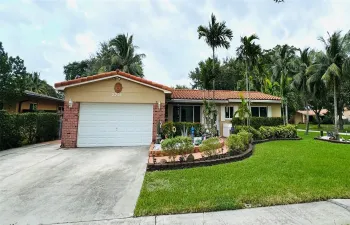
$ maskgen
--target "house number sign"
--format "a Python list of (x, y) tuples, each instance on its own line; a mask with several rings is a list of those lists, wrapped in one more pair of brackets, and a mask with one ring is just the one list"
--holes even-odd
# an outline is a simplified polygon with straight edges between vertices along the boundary
[(115, 84), (114, 89), (115, 93), (112, 93), (112, 96), (121, 96), (121, 93), (123, 88), (121, 83), (119, 82)]

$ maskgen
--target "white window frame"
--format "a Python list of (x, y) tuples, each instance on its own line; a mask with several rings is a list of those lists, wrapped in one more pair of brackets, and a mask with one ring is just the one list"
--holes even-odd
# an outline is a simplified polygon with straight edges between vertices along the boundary
[[(228, 120), (232, 120), (232, 119), (234, 116), (235, 110), (234, 106), (225, 106), (225, 119)], [(230, 108), (232, 108), (232, 115), (230, 115)], [(228, 112), (229, 116), (230, 117), (226, 117), (226, 112)]]
[[(250, 110), (252, 115), (252, 108), (255, 107), (259, 108), (259, 116), (257, 117), (261, 118), (259, 117), (264, 118), (270, 117), (269, 116), (269, 107), (267, 106), (250, 106)], [(265, 116), (267, 117), (261, 117), (260, 112), (260, 108), (264, 108), (262, 107), (266, 108), (267, 115)], [(253, 114), (252, 117), (254, 117)]]

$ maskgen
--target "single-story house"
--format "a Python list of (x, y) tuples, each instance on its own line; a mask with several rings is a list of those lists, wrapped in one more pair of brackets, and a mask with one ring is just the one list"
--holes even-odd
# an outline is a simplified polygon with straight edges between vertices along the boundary
[[(307, 110), (298, 110), (293, 117), (294, 124), (306, 123), (307, 114)], [(313, 110), (309, 110), (308, 115), (309, 113), (309, 121), (312, 122), (316, 122), (317, 120), (315, 112)], [(344, 120), (349, 120), (350, 122), (350, 110), (349, 110), (346, 108), (344, 108), (344, 110), (342, 118)], [(326, 109), (322, 109), (320, 110), (320, 114), (321, 120), (328, 112), (328, 110)]]
[[(63, 117), (62, 134), (62, 147), (70, 148), (75, 147), (147, 145), (156, 140), (158, 122), (173, 121), (203, 122), (203, 97), (216, 103), (218, 114), (219, 133), (222, 134), (223, 124), (229, 123), (240, 104), (240, 93), (247, 96), (248, 92), (188, 90), (174, 89), (118, 70), (58, 83), (54, 86), (59, 90), (64, 91), (65, 97), (64, 104), (65, 112)], [(253, 116), (266, 117), (281, 117), (281, 98), (257, 92), (250, 92), (250, 96)]]
[(64, 100), (50, 96), (41, 94), (35, 92), (29, 91), (24, 91), (24, 97), (20, 100), (16, 102), (7, 104), (0, 104), (0, 109), (3, 109), (11, 113), (16, 113), (33, 112), (37, 111), (54, 112), (62, 113), (64, 109)]
[[(317, 121), (315, 112), (312, 110), (304, 110), (298, 110), (293, 117), (294, 124), (306, 123), (307, 116), (307, 112), (309, 115), (309, 120), (310, 122), (315, 121)], [(326, 109), (321, 109), (320, 113), (320, 117), (322, 117), (328, 113), (328, 110)]]

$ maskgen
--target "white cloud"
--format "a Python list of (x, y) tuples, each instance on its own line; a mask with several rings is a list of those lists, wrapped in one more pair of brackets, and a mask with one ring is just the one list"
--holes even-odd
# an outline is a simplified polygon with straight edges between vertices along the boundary
[(94, 34), (91, 32), (87, 32), (85, 33), (81, 33), (76, 35), (75, 38), (76, 42), (78, 45), (78, 51), (79, 51), (81, 56), (86, 57), (87, 57), (93, 53), (97, 50), (97, 44), (95, 39), (94, 38)]
[(75, 52), (76, 50), (67, 42), (65, 38), (62, 37), (58, 40), (60, 40), (60, 44), (63, 49), (70, 52)]
[(76, 0), (66, 0), (66, 5), (68, 9), (72, 9), (76, 10), (78, 7)]

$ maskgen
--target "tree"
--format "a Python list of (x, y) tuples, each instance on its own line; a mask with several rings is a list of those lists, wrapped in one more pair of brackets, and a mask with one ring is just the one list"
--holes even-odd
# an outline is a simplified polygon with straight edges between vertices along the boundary
[[(278, 81), (280, 88), (280, 95), (282, 99), (282, 115), (284, 118), (284, 124), (288, 124), (288, 93), (290, 89), (290, 84), (292, 80), (293, 70), (295, 55), (295, 48), (291, 46), (285, 45), (282, 46), (278, 45), (273, 49), (272, 60), (271, 58), (272, 64), (271, 68), (272, 72), (272, 77), (273, 81)], [(283, 112), (283, 108), (285, 108), (285, 112)]]
[[(237, 52), (238, 59), (244, 62), (245, 64), (246, 69), (245, 73), (246, 81), (246, 89), (248, 92), (248, 96), (247, 94), (248, 100), (248, 106), (250, 110), (250, 95), (249, 90), (250, 92), (249, 83), (249, 77), (251, 77), (247, 74), (250, 73), (253, 67), (256, 66), (259, 57), (261, 53), (261, 49), (260, 45), (255, 44), (255, 40), (259, 39), (257, 35), (254, 34), (250, 36), (241, 37), (241, 45), (237, 48), (236, 52)], [(248, 118), (247, 122), (248, 126), (250, 125), (249, 120)]]
[(22, 97), (25, 89), (25, 83), (26, 67), (24, 66), (24, 62), (21, 58), (8, 56), (8, 53), (4, 49), (0, 41), (0, 103), (10, 103), (16, 101)]
[(192, 84), (192, 88), (209, 90), (210, 89), (214, 89), (213, 82), (215, 78), (220, 72), (220, 64), (216, 59), (214, 63), (213, 64), (213, 60), (209, 57), (206, 61), (202, 61), (197, 65), (200, 65), (194, 69), (196, 70), (190, 72), (189, 77), (195, 82)]
[(191, 89), (186, 85), (181, 85), (177, 84), (175, 87), (175, 89)]
[(234, 114), (234, 116), (235, 118), (237, 114), (239, 118), (242, 122), (242, 126), (243, 125), (245, 124), (244, 119), (247, 118), (247, 124), (248, 126), (248, 121), (251, 116), (251, 113), (248, 102), (244, 99), (243, 95), (240, 96), (241, 100), (241, 104), (237, 111)]
[(86, 76), (88, 71), (89, 65), (88, 66), (89, 61), (87, 60), (83, 60), (79, 62), (75, 61), (68, 64), (64, 66), (64, 70), (65, 78), (66, 80), (70, 80), (74, 79), (78, 76)]
[[(227, 49), (231, 46), (229, 41), (233, 38), (232, 30), (226, 27), (226, 23), (225, 21), (221, 22), (217, 22), (214, 14), (212, 14), (211, 17), (211, 21), (209, 22), (209, 26), (207, 27), (200, 25), (197, 30), (199, 37), (199, 39), (204, 38), (205, 42), (212, 48), (212, 60), (213, 58), (212, 64), (213, 70), (214, 72), (215, 62), (215, 49), (221, 47), (223, 47)], [(215, 74), (213, 74), (214, 79), (215, 78)]]
[(349, 56), (350, 50), (350, 31), (343, 36), (341, 35), (341, 31), (337, 31), (339, 32), (334, 32), (331, 36), (328, 32), (328, 38), (326, 39), (322, 37), (317, 38), (324, 44), (325, 49), (325, 53), (320, 53), (320, 55), (317, 62), (310, 67), (309, 72), (313, 74), (323, 74), (321, 78), (325, 83), (328, 88), (333, 91), (334, 117), (334, 128), (335, 136), (338, 140), (339, 136), (339, 117), (341, 118), (342, 114), (338, 115), (338, 96), (342, 86), (342, 81), (349, 77), (350, 71), (350, 60)]
[(100, 43), (100, 47), (98, 51), (88, 59), (77, 62), (72, 62), (64, 66), (64, 72), (66, 80), (74, 79), (78, 76), (82, 77), (104, 72), (113, 71), (117, 69), (140, 77), (144, 77), (143, 70), (143, 66), (142, 59), (145, 58), (145, 54), (140, 54), (136, 53), (138, 46), (134, 45), (133, 40), (133, 35), (119, 34), (114, 38), (106, 42)]
[(46, 94), (47, 90), (47, 86), (48, 84), (44, 81), (40, 79), (40, 73), (36, 72), (31, 73), (33, 74), (28, 74), (27, 85), (27, 90), (35, 92), (41, 94)]
[(306, 111), (306, 129), (305, 134), (308, 135), (309, 129), (309, 105), (308, 100), (310, 95), (309, 90), (307, 83), (308, 79), (307, 69), (310, 65), (312, 60), (311, 61), (310, 55), (309, 48), (306, 48), (302, 50), (299, 49), (300, 54), (300, 58), (297, 61), (297, 73), (298, 74), (294, 75), (293, 80), (291, 84), (292, 89), (298, 91), (302, 98), (304, 103), (304, 108)]

